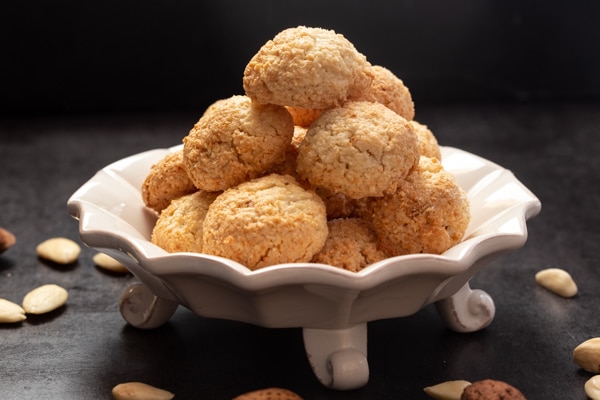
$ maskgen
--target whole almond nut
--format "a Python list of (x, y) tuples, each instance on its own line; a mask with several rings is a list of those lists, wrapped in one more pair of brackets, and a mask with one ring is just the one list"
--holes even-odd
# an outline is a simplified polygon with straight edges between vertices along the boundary
[(71, 264), (75, 262), (79, 256), (81, 248), (77, 243), (70, 239), (62, 237), (57, 237), (55, 238), (48, 239), (42, 242), (36, 247), (36, 251), (39, 257), (43, 258), (58, 264)]
[(34, 289), (25, 295), (22, 305), (26, 313), (33, 314), (44, 314), (55, 310), (64, 305), (68, 298), (68, 292), (63, 288), (55, 284), (47, 284)]
[(108, 271), (120, 273), (127, 273), (128, 269), (121, 263), (117, 260), (110, 256), (104, 253), (98, 253), (93, 256), (93, 261), (98, 267)]
[(431, 397), (437, 400), (460, 400), (465, 387), (469, 386), (471, 382), (463, 380), (455, 380), (453, 381), (448, 381), (424, 388), (424, 392)]
[(302, 397), (295, 393), (289, 390), (281, 388), (266, 388), (242, 394), (234, 398), (233, 400), (302, 400)]
[(26, 319), (25, 310), (17, 304), (5, 299), (0, 299), (0, 323), (13, 323), (22, 321)]
[(568, 272), (559, 268), (549, 268), (536, 273), (535, 278), (536, 282), (541, 286), (556, 294), (566, 298), (574, 297), (578, 291), (577, 285), (576, 284)]
[(586, 395), (592, 400), (600, 400), (600, 375), (596, 375), (592, 377), (585, 383), (584, 388)]
[(598, 374), (600, 374), (600, 337), (596, 337), (587, 340), (578, 345), (573, 352), (573, 359), (576, 364), (587, 371)]
[(113, 397), (117, 400), (168, 400), (173, 399), (175, 395), (168, 391), (140, 382), (128, 382), (116, 385), (112, 390)]
[(0, 228), (0, 254), (2, 253), (15, 244), (16, 240), (15, 236), (9, 231), (1, 227)]

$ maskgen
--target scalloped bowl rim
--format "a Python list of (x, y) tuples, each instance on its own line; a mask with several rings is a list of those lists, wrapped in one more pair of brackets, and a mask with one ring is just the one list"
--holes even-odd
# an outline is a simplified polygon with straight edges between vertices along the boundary
[[(144, 206), (140, 193), (141, 183), (151, 166), (169, 152), (178, 151), (182, 145), (145, 151), (114, 162), (101, 169), (70, 197), (67, 204), (68, 212), (79, 221), (79, 231), (82, 241), (89, 246), (117, 257), (140, 279), (153, 277), (161, 279), (176, 275), (200, 275), (214, 278), (246, 291), (254, 292), (284, 285), (324, 284), (344, 290), (363, 291), (404, 277), (434, 275), (443, 279), (465, 274), (469, 280), (478, 270), (468, 271), (483, 258), (523, 246), (527, 238), (526, 221), (541, 212), (541, 204), (537, 197), (508, 170), (477, 155), (452, 147), (442, 146), (442, 163), (446, 169), (453, 173), (471, 201), (472, 217), (463, 241), (442, 254), (416, 254), (393, 257), (373, 264), (358, 272), (352, 272), (324, 264), (300, 263), (274, 265), (253, 271), (230, 259), (199, 253), (168, 253), (148, 240), (156, 215)], [(169, 290), (177, 292), (176, 287)], [(107, 190), (109, 184), (113, 190)]]

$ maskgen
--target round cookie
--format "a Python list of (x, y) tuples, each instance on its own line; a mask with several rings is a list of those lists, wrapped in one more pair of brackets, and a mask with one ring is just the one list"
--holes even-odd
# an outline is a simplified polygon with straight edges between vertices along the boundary
[(497, 380), (487, 379), (475, 382), (465, 388), (461, 396), (461, 400), (526, 400), (526, 398), (519, 390), (505, 382)]
[(202, 241), (203, 223), (205, 216), (210, 204), (214, 201), (218, 193), (202, 191), (202, 190), (196, 192), (173, 200), (161, 213), (153, 229), (150, 241), (168, 252), (202, 252)]
[(329, 234), (322, 250), (313, 257), (312, 262), (327, 264), (354, 272), (358, 272), (367, 266), (375, 262), (382, 260), (386, 258), (386, 254), (378, 248), (377, 236), (371, 225), (366, 221), (359, 218), (341, 218), (328, 221)]
[(421, 253), (440, 254), (461, 241), (470, 220), (470, 209), (467, 196), (457, 184), (454, 176), (445, 170), (437, 159), (421, 157), (417, 168), (413, 169), (406, 179), (393, 194), (370, 200), (371, 222), (376, 231), (380, 241), (380, 248), (392, 256)]
[(312, 124), (300, 146), (297, 162), (297, 170), (300, 176), (314, 185), (355, 199), (364, 197), (379, 196), (394, 192), (399, 182), (403, 180), (417, 162), (419, 157), (417, 139), (411, 125), (403, 118), (380, 103), (363, 102), (347, 102), (343, 107), (335, 108), (324, 112), (319, 119)]
[(184, 146), (183, 150), (185, 167), (190, 178), (198, 188), (208, 191), (221, 191), (245, 181), (261, 176), (274, 165), (283, 162), (286, 151), (291, 144), (294, 128), (290, 114), (283, 106), (255, 104), (248, 97), (236, 95), (213, 103), (205, 112), (189, 133), (183, 140)]
[(403, 81), (387, 68), (373, 64), (371, 68), (373, 79), (370, 86), (362, 95), (355, 99), (381, 103), (409, 121), (413, 120), (415, 113), (414, 103), (409, 89), (404, 85)]
[(418, 142), (419, 152), (421, 156), (425, 156), (431, 158), (436, 158), (440, 161), (442, 159), (441, 152), (437, 139), (432, 132), (427, 126), (416, 121), (413, 120), (409, 122), (412, 125), (413, 129), (417, 136)]
[(173, 152), (169, 153), (162, 159), (152, 166), (142, 185), (141, 192), (143, 200), (146, 206), (160, 212), (170, 204), (171, 200), (198, 190), (189, 178), (185, 169), (183, 161), (183, 150)]
[(307, 262), (320, 250), (325, 242), (328, 232), (325, 207), (322, 201), (314, 192), (302, 188), (292, 176), (272, 174), (240, 184), (225, 191), (210, 206), (204, 221), (203, 234), (203, 252), (210, 254), (230, 258), (254, 270), (271, 265), (284, 263)]
[(248, 63), (244, 71), (243, 84), (246, 95), (258, 102), (265, 104), (276, 104), (308, 109), (324, 109), (341, 105), (350, 98), (357, 97), (369, 86), (372, 79), (369, 63), (364, 55), (357, 51), (353, 44), (342, 35), (327, 29), (299, 26), (281, 31), (271, 40), (264, 44)]

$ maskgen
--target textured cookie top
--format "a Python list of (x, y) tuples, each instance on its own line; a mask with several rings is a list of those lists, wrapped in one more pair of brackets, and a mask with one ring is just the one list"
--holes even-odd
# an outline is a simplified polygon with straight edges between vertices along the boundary
[(342, 193), (351, 198), (359, 198), (371, 196), (379, 196), (394, 192), (399, 181), (405, 178), (408, 173), (418, 160), (417, 138), (410, 124), (403, 118), (381, 104), (368, 102), (348, 102), (342, 107), (327, 110), (312, 124), (300, 146), (297, 162), (297, 170), (300, 176), (316, 186), (325, 188), (335, 193)]
[(183, 159), (183, 151), (181, 150), (172, 153), (168, 153), (165, 157), (152, 166), (142, 185), (141, 191), (143, 200), (146, 206), (159, 212), (168, 206), (172, 200), (186, 194), (192, 193), (197, 190), (194, 184), (189, 178), (185, 169)]
[(201, 190), (192, 194), (186, 195), (173, 200), (161, 213), (153, 229), (151, 237), (151, 242), (169, 252), (202, 252), (202, 236), (203, 222), (209, 206), (213, 202), (218, 193), (206, 192)]
[(382, 251), (378, 249), (378, 240), (375, 232), (368, 222), (359, 218), (341, 218), (328, 221), (329, 234), (322, 250), (314, 256), (312, 262), (327, 264), (351, 271), (356, 272), (375, 262), (382, 260), (386, 258), (386, 254)]
[(322, 248), (328, 233), (326, 213), (323, 201), (312, 191), (304, 189), (290, 176), (271, 174), (236, 186), (219, 195), (209, 208), (204, 222), (203, 241), (203, 249), (205, 253), (226, 257), (234, 260), (253, 270), (275, 264), (298, 262), (308, 262)]
[(431, 130), (425, 125), (413, 120), (410, 123), (418, 139), (419, 152), (421, 156), (425, 156), (429, 158), (436, 158), (440, 161), (442, 159), (441, 150), (438, 143), (437, 139)]
[(475, 382), (465, 388), (461, 397), (461, 400), (526, 400), (525, 396), (517, 389), (508, 383), (502, 381), (489, 379), (479, 381)]
[(378, 65), (373, 65), (370, 70), (373, 77), (371, 84), (357, 100), (362, 100), (381, 103), (409, 121), (413, 120), (415, 113), (414, 103), (410, 92), (401, 79), (396, 76), (393, 72), (386, 68)]
[(379, 198), (372, 199), (369, 205), (372, 214), (371, 221), (378, 235), (381, 248), (389, 254), (395, 256), (399, 255), (423, 253), (440, 254), (459, 242), (462, 238), (470, 220), (470, 210), (467, 196), (457, 183), (453, 175), (442, 168), (441, 163), (436, 159), (421, 157), (417, 168), (414, 168), (395, 193)]
[(372, 78), (369, 71), (369, 64), (365, 56), (358, 52), (352, 43), (343, 36), (330, 30), (300, 26), (281, 31), (271, 40), (264, 44), (248, 63), (244, 71), (243, 86), (246, 93), (252, 99), (265, 104), (269, 103), (309, 109), (322, 109), (341, 105), (348, 99), (359, 96), (369, 85)]
[(185, 167), (190, 178), (198, 188), (209, 191), (221, 191), (245, 181), (258, 177), (277, 164), (283, 162), (285, 154), (291, 143), (294, 127), (290, 114), (283, 106), (255, 104), (247, 96), (233, 96), (214, 103), (208, 108), (183, 141), (184, 145), (183, 151)]

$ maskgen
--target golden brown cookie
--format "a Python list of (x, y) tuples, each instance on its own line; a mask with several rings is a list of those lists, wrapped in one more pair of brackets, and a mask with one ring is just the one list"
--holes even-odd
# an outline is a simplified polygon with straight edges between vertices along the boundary
[(152, 166), (142, 185), (141, 191), (143, 200), (146, 206), (159, 212), (168, 206), (171, 200), (198, 190), (189, 178), (185, 169), (183, 161), (183, 150), (173, 152), (169, 153), (162, 159)]
[(233, 96), (213, 103), (208, 108), (183, 141), (184, 164), (190, 178), (198, 188), (208, 191), (221, 191), (245, 181), (260, 176), (275, 165), (282, 162), (292, 139), (294, 128), (290, 114), (283, 106), (254, 104), (247, 96)]
[(364, 197), (379, 196), (394, 192), (399, 182), (403, 180), (419, 158), (417, 139), (412, 127), (405, 119), (381, 104), (362, 101), (364, 102), (348, 102), (342, 107), (331, 109), (323, 113), (319, 119), (312, 124), (300, 146), (297, 162), (297, 170), (300, 176), (314, 185), (355, 199)]
[(461, 241), (470, 220), (470, 209), (467, 196), (457, 183), (453, 175), (445, 170), (437, 159), (421, 157), (418, 167), (414, 168), (395, 193), (370, 200), (371, 221), (378, 235), (381, 249), (392, 256), (420, 253), (440, 254)]
[(369, 86), (372, 79), (368, 62), (365, 56), (356, 50), (353, 44), (342, 35), (327, 29), (299, 26), (281, 31), (271, 40), (264, 44), (248, 63), (244, 71), (243, 84), (246, 95), (258, 102), (265, 104), (276, 104), (308, 109), (324, 109), (341, 105), (350, 98), (357, 97)]
[(465, 388), (461, 397), (461, 400), (526, 400), (525, 396), (517, 389), (508, 383), (502, 381), (489, 379), (479, 381), (475, 382)]
[(437, 139), (431, 130), (425, 125), (413, 120), (409, 122), (413, 127), (418, 139), (418, 143), (420, 155), (441, 160), (442, 158), (441, 151)]
[(313, 257), (312, 262), (327, 264), (354, 272), (358, 272), (367, 266), (375, 262), (385, 259), (386, 255), (383, 251), (379, 250), (377, 236), (370, 223), (360, 218), (341, 218), (328, 221), (329, 234), (322, 250)]
[(204, 222), (203, 233), (203, 252), (232, 259), (253, 270), (275, 264), (299, 262), (308, 262), (322, 248), (328, 233), (325, 207), (321, 199), (312, 191), (302, 188), (293, 177), (275, 174), (271, 174), (236, 186), (219, 195), (209, 208)]
[(237, 396), (232, 400), (302, 400), (302, 398), (296, 393), (286, 389), (280, 388), (269, 388), (267, 389), (262, 389), (242, 394), (242, 395)]
[(373, 79), (369, 88), (360, 96), (353, 100), (362, 100), (381, 103), (409, 121), (413, 120), (415, 113), (415, 109), (411, 94), (408, 88), (404, 85), (403, 81), (387, 68), (373, 64), (371, 68)]
[(203, 191), (201, 190), (196, 192), (173, 200), (161, 213), (153, 229), (150, 241), (168, 252), (202, 252), (202, 240), (203, 222), (209, 206), (214, 200), (218, 193)]

